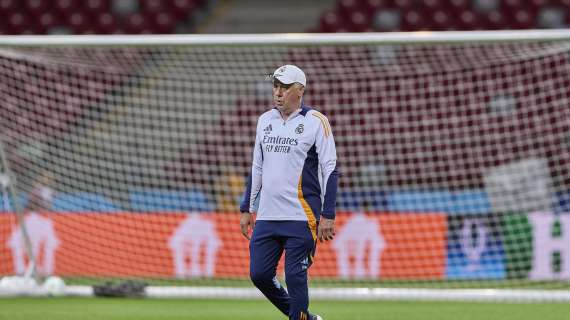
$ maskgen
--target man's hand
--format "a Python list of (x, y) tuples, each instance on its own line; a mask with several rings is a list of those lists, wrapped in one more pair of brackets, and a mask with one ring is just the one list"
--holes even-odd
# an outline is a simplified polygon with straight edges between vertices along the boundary
[(254, 221), (253, 214), (245, 212), (246, 213), (241, 213), (240, 222), (240, 228), (243, 235), (249, 240), (250, 240), (250, 231), (253, 227)]
[(334, 219), (329, 219), (322, 217), (321, 217), (317, 232), (317, 239), (321, 242), (325, 242), (333, 239), (335, 234), (335, 229), (334, 225), (335, 221)]

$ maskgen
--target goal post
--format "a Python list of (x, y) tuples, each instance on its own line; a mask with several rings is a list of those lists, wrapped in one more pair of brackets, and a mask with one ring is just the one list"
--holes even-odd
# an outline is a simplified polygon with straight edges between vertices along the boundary
[(392, 299), (541, 302), (570, 300), (570, 108), (570, 30), (526, 30), (510, 31), (329, 34), (108, 36), (0, 36), (0, 133), (7, 165), (18, 180), (13, 198), (22, 203), (24, 223), (17, 223), (11, 205), (0, 207), (0, 276), (22, 275), (29, 264), (25, 240), (17, 231), (25, 225), (39, 277), (59, 276), (66, 281), (68, 295), (93, 295), (91, 285), (107, 281), (141, 280), (149, 284), (145, 293), (150, 297), (261, 298), (248, 281), (248, 244), (239, 231), (238, 205), (250, 167), (256, 117), (272, 107), (271, 84), (264, 78), (278, 66), (289, 63), (302, 67), (308, 79), (304, 102), (326, 114), (333, 130), (342, 174), (337, 202), (336, 240), (318, 246), (316, 260), (310, 271), (311, 296), (324, 299)]

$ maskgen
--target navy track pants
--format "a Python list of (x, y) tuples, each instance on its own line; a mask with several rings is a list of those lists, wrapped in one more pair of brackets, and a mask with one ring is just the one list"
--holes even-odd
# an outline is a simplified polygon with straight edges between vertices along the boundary
[[(284, 314), (291, 320), (310, 320), (308, 309), (309, 304), (307, 271), (312, 263), (316, 248), (316, 242), (309, 228), (308, 221), (276, 221), (258, 220), (255, 224), (250, 244), (250, 277), (255, 286)], [(285, 277), (287, 289), (283, 288), (276, 277), (276, 271), (280, 258), (285, 250)]]

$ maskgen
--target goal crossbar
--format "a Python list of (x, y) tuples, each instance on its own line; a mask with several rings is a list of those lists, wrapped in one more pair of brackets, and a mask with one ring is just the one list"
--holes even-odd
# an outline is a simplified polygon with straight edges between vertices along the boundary
[(331, 45), (354, 44), (408, 44), (412, 43), (423, 44), (439, 43), (500, 42), (521, 42), (570, 40), (570, 29), (552, 29), (551, 30), (469, 31), (440, 31), (434, 32), (428, 31), (410, 32), (376, 33), (321, 33), (308, 34), (302, 33), (261, 34), (209, 35), (79, 35), (57, 35), (35, 36), (28, 35), (18, 36), (0, 36), (0, 46), (20, 47), (25, 46), (149, 46), (158, 45), (179, 46), (198, 45), (234, 45), (238, 46), (249, 45)]

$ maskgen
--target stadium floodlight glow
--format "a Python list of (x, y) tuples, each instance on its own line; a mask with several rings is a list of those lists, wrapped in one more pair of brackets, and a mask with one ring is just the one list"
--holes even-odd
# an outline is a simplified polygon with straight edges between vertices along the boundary
[[(0, 263), (11, 271), (1, 275), (0, 296), (17, 294), (92, 296), (92, 282), (137, 280), (149, 283), (145, 293), (150, 297), (261, 298), (248, 281), (247, 241), (239, 234), (237, 206), (250, 165), (256, 117), (271, 106), (271, 85), (264, 76), (286, 62), (300, 66), (307, 75), (307, 89), (304, 102), (326, 113), (334, 132), (342, 175), (339, 191), (336, 240), (319, 246), (311, 274), (311, 294), (314, 299), (511, 301), (522, 302), (569, 302), (570, 258), (569, 169), (570, 30), (510, 31), (320, 34), (103, 36), (0, 36), (0, 129), (3, 164), (2, 209), (0, 233), (6, 236), (0, 246), (10, 254), (0, 256)], [(32, 265), (46, 281), (42, 286), (24, 275)], [(20, 223), (12, 212), (14, 200), (23, 208)], [(13, 177), (19, 182), (7, 191)], [(40, 258), (33, 265), (27, 256)]]

